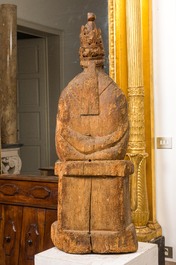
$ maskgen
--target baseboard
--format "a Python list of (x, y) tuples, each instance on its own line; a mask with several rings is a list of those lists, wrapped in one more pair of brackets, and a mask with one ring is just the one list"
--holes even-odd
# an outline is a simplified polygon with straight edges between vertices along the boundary
[(165, 260), (165, 265), (176, 265), (176, 262), (166, 261)]

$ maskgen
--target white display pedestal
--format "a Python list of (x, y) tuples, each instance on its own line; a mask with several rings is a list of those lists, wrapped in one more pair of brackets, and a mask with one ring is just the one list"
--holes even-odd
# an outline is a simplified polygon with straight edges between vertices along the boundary
[(144, 243), (139, 242), (139, 244), (138, 251), (134, 253), (128, 254), (84, 254), (80, 255), (76, 254), (68, 254), (59, 250), (55, 247), (35, 255), (35, 265), (143, 265), (141, 264), (150, 265), (158, 265), (158, 247), (156, 244)]

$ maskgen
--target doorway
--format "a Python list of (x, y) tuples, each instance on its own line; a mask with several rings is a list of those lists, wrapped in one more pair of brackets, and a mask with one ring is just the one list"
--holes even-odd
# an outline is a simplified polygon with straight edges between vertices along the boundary
[(61, 47), (60, 42), (61, 38), (59, 34), (46, 33), (35, 29), (36, 30), (26, 27), (18, 26), (18, 37), (17, 46), (18, 52), (17, 97), (17, 101), (18, 141), (23, 144), (20, 153), (22, 164), (21, 174), (28, 175), (36, 175), (40, 174), (39, 168), (44, 167), (53, 167), (57, 158), (55, 150), (55, 119), (57, 111), (57, 104), (62, 80), (61, 69), (62, 62), (60, 54), (61, 52)]
[(17, 47), (18, 51), (17, 54), (17, 60), (18, 64), (17, 71), (17, 107), (18, 141), (23, 144), (20, 154), (22, 162), (22, 174), (33, 175), (38, 174), (40, 167), (48, 166), (49, 162), (49, 157), (48, 124), (48, 117), (47, 82), (46, 47), (45, 39), (43, 38), (29, 36), (23, 33), (24, 34), (18, 34)]

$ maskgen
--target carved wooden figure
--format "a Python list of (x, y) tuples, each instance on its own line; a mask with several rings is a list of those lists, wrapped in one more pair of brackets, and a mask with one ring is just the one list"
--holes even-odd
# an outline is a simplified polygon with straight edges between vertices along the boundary
[(101, 30), (96, 28), (95, 21), (95, 15), (92, 13), (88, 13), (88, 21), (86, 25), (81, 27), (80, 40), (81, 40), (80, 55), (80, 61), (83, 71), (73, 79), (63, 91), (59, 100), (56, 131), (56, 149), (60, 162), (56, 163), (55, 170), (59, 177), (58, 220), (52, 224), (51, 231), (51, 235), (54, 245), (65, 252), (72, 253), (120, 253), (133, 252), (137, 250), (137, 240), (134, 226), (131, 222), (131, 218), (129, 192), (129, 175), (133, 173), (133, 164), (129, 161), (123, 160), (125, 156), (129, 137), (129, 127), (126, 98), (122, 92), (109, 76), (103, 71), (104, 57), (104, 51), (101, 34)]

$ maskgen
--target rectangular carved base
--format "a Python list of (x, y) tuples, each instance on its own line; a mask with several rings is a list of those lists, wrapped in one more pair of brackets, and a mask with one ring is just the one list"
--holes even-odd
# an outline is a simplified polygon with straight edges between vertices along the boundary
[(58, 221), (52, 225), (51, 234), (52, 239), (55, 246), (64, 251), (70, 253), (120, 253), (133, 252), (137, 250), (137, 240), (134, 226), (131, 222), (131, 214), (129, 192), (129, 175), (134, 170), (130, 161), (92, 161), (90, 162), (76, 161), (57, 163), (57, 171), (59, 175), (59, 189), (58, 212)]

